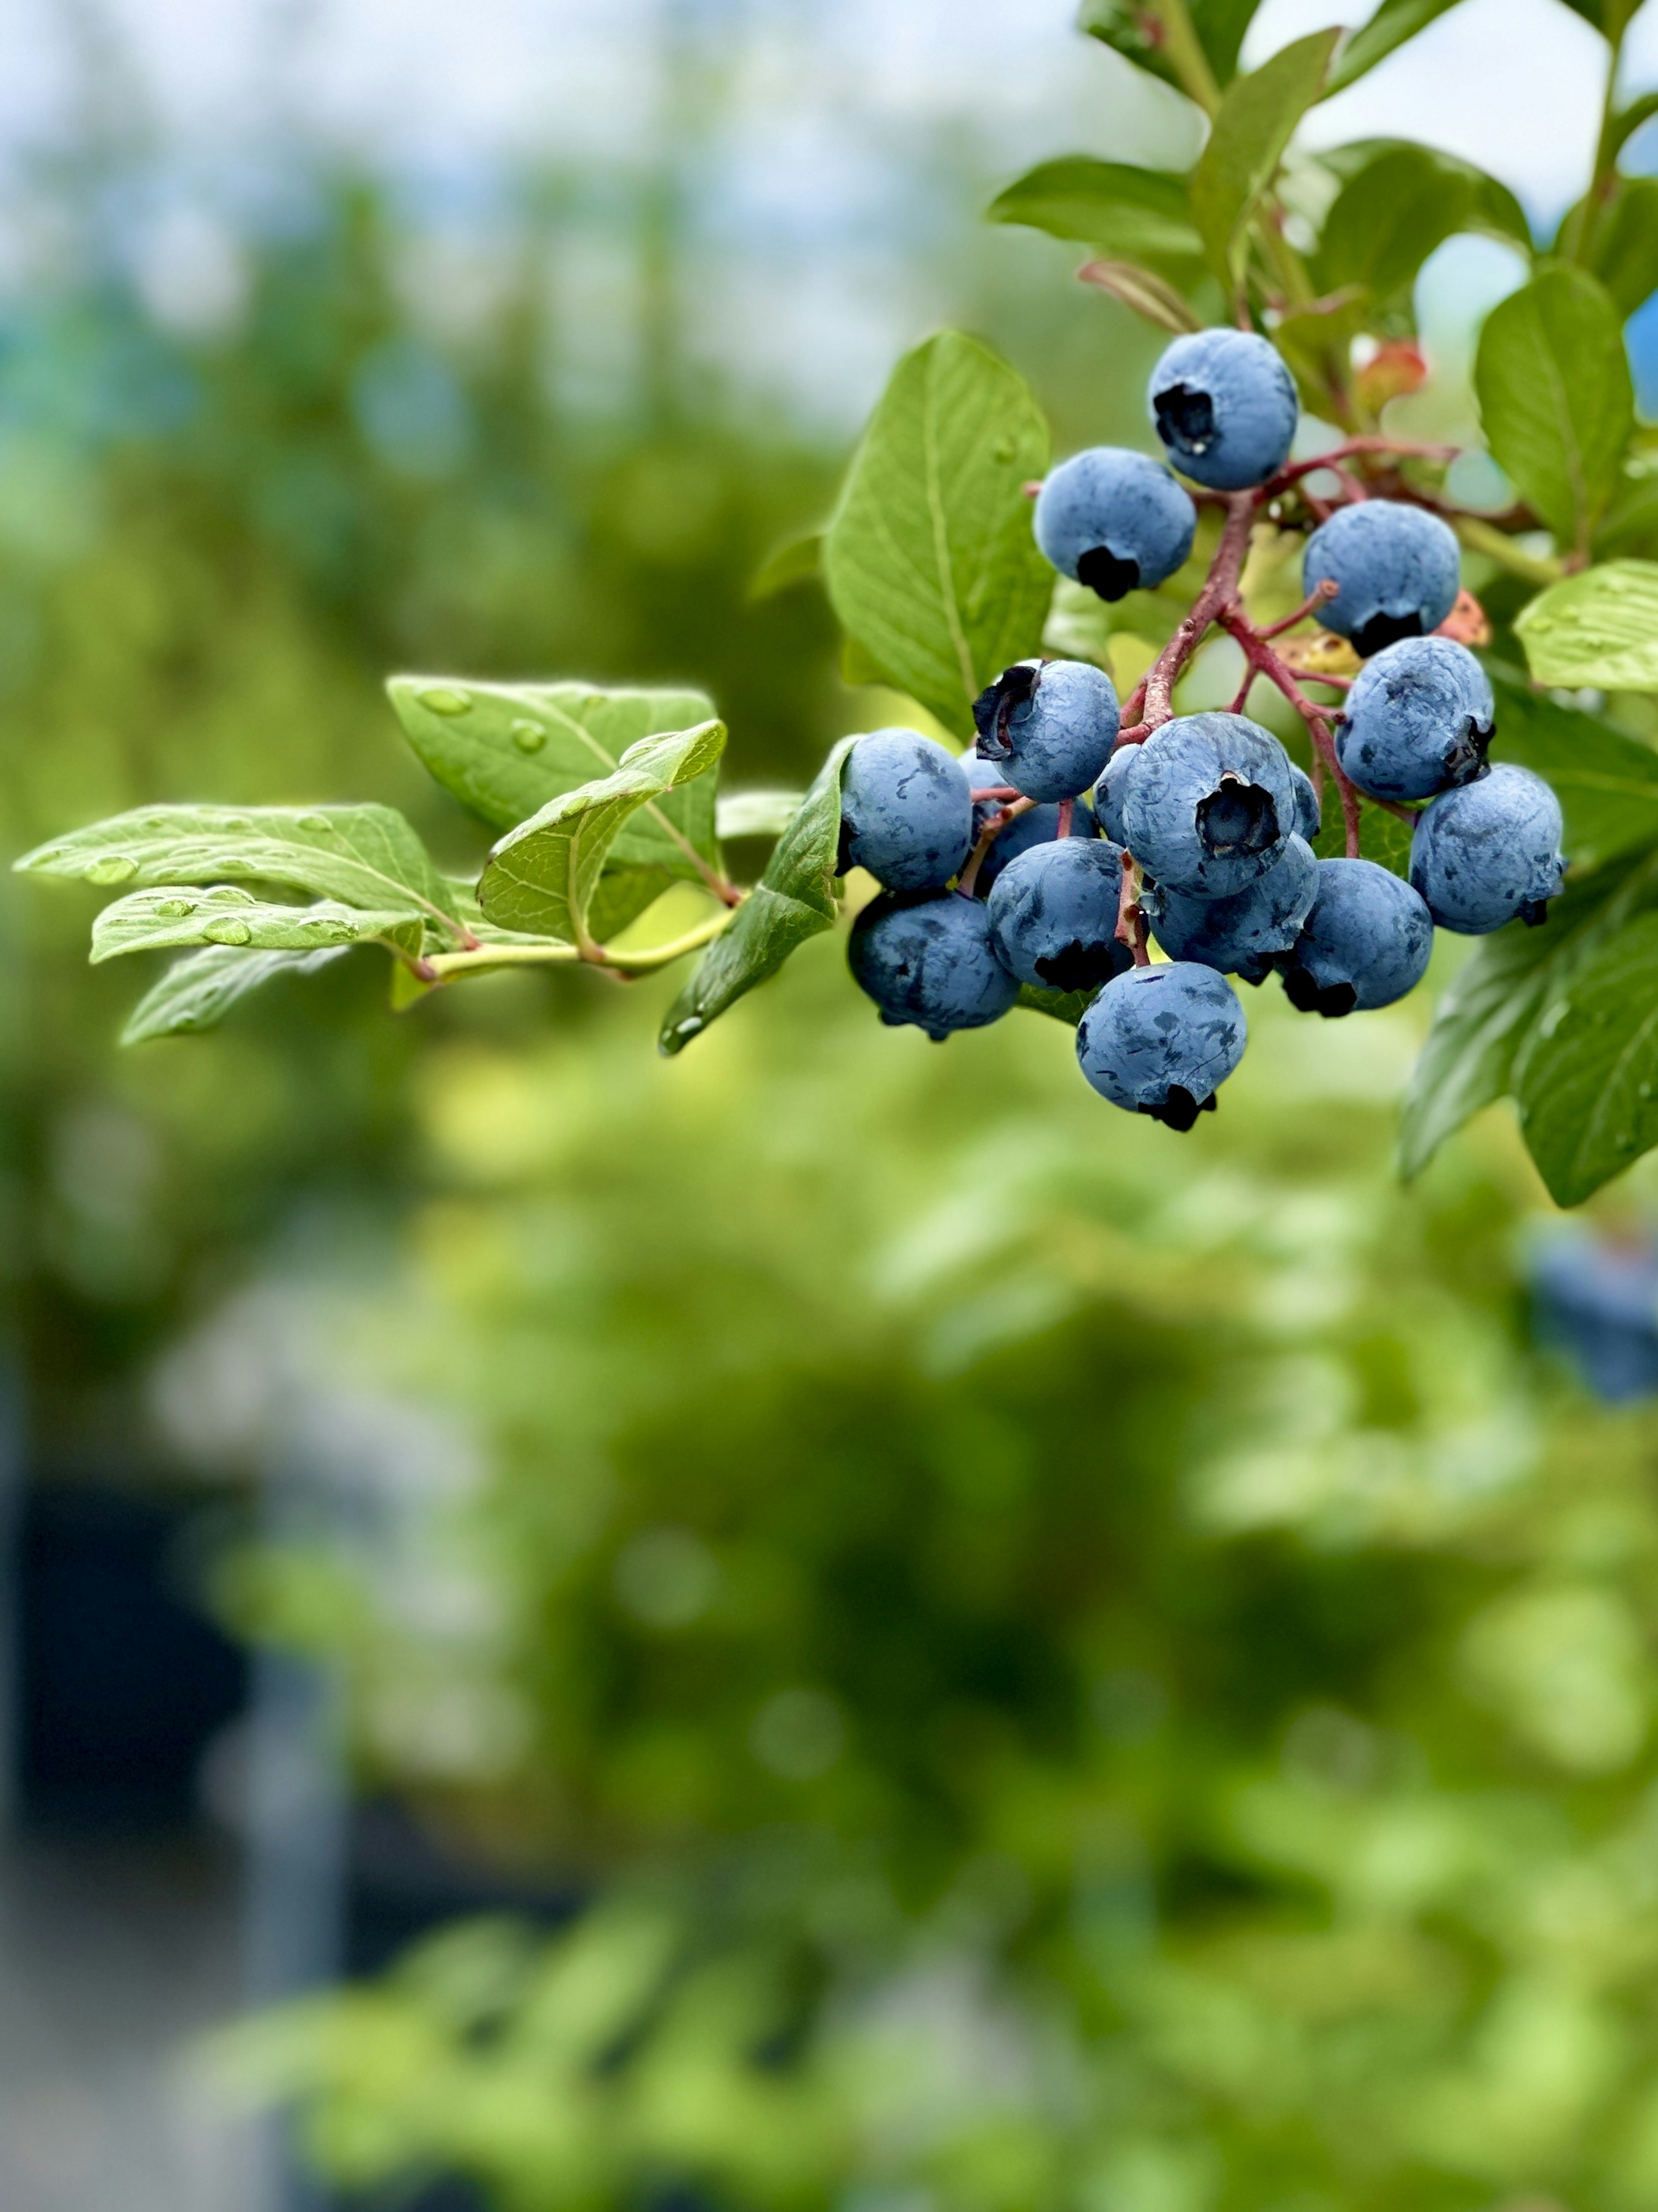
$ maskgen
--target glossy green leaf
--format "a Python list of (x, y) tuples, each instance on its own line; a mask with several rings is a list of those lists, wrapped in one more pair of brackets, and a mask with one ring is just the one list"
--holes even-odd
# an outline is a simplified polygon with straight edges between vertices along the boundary
[(175, 962), (138, 1003), (122, 1032), (121, 1042), (133, 1044), (168, 1035), (198, 1032), (214, 1027), (238, 1001), (278, 976), (309, 975), (341, 957), (348, 948), (341, 946), (310, 951), (261, 951), (214, 945)]
[(1224, 95), (1206, 144), (1190, 179), (1192, 212), (1215, 271), (1230, 289), (1236, 286), (1242, 266), (1249, 222), (1260, 201), (1271, 186), (1296, 127), (1321, 92), (1339, 32), (1333, 28), (1300, 40), (1282, 50), (1259, 70), (1235, 81)]
[(747, 836), (776, 836), (786, 829), (803, 803), (804, 794), (797, 791), (764, 789), (722, 794), (719, 800), (717, 823), (721, 839), (734, 839)]
[[(691, 689), (608, 689), (581, 683), (496, 684), (424, 676), (392, 678), (387, 690), (410, 743), (436, 781), (497, 832), (523, 823), (552, 799), (615, 770), (628, 749), (652, 735), (683, 731), (711, 720), (714, 709), (705, 693)], [(716, 777), (665, 793), (628, 821), (608, 855), (613, 879), (603, 890), (605, 934), (613, 933), (642, 912), (674, 881), (705, 879), (719, 872), (715, 830)]]
[(1658, 455), (1637, 453), (1627, 458), (1618, 486), (1595, 532), (1594, 549), (1597, 560), (1606, 561), (1625, 554), (1658, 553)]
[(1658, 562), (1625, 560), (1607, 562), (1547, 587), (1525, 608), (1515, 624), (1533, 678), (1545, 684), (1568, 688), (1594, 687), (1611, 690), (1658, 690)]
[(987, 211), (989, 221), (1030, 226), (1060, 238), (1092, 243), (1109, 256), (1119, 256), (1181, 276), (1197, 276), (1204, 267), (1205, 250), (1193, 218), (1183, 176), (1077, 155), (1045, 162), (1002, 191)]
[(1515, 1059), (1513, 1080), (1522, 1136), (1551, 1194), (1563, 1206), (1579, 1204), (1658, 1141), (1658, 914), (1642, 914), (1588, 955), (1552, 993)]
[(960, 333), (947, 331), (930, 339), (902, 360), (865, 434), (825, 540), (825, 567), (831, 599), (845, 629), (878, 668), (952, 730), (970, 738), (972, 700), (1006, 665), (1038, 650), (1054, 574), (1034, 545), (1025, 482), (1045, 473), (1050, 454), (1047, 424), (1024, 379), (987, 349)]
[[(1366, 803), (1361, 813), (1360, 855), (1402, 877), (1408, 875), (1412, 826), (1378, 806)], [(1326, 778), (1320, 832), (1312, 847), (1320, 859), (1343, 857), (1346, 852), (1345, 830), (1339, 798), (1331, 781)]]
[(1384, 0), (1362, 27), (1351, 33), (1340, 46), (1326, 90), (1330, 96), (1357, 81), (1384, 58), (1457, 3), (1457, 0)]
[(1593, 26), (1610, 40), (1619, 36), (1642, 5), (1642, 0), (1564, 0), (1564, 4)]
[(1509, 1093), (1516, 1060), (1546, 1006), (1556, 1000), (1577, 967), (1658, 900), (1658, 855), (1612, 863), (1568, 889), (1551, 907), (1546, 923), (1534, 929), (1514, 923), (1479, 941), (1439, 1000), (1432, 1029), (1413, 1073), (1403, 1106), (1399, 1146), (1400, 1170), (1408, 1177), (1419, 1173), (1441, 1144), (1477, 1111)]
[(781, 545), (763, 562), (750, 581), (747, 595), (750, 602), (759, 603), (804, 582), (821, 580), (823, 532), (813, 532), (797, 538)]
[(452, 894), (405, 817), (386, 806), (362, 805), (348, 806), (232, 808), (181, 805), (141, 809), (96, 823), (37, 848), (15, 863), (20, 871), (70, 878), (111, 888), (255, 882), (283, 887), (373, 911), (410, 907), (440, 921), (453, 915)]
[(1450, 235), (1470, 231), (1500, 239), (1529, 253), (1532, 240), (1523, 211), (1509, 189), (1473, 166), (1429, 148), (1402, 141), (1376, 141), (1363, 161), (1351, 170), (1324, 223), (1313, 269), (1320, 293), (1333, 295), (1346, 285), (1361, 286), (1380, 311), (1409, 320), (1414, 281), (1426, 258)]
[(1600, 718), (1533, 692), (1521, 680), (1491, 671), (1497, 704), (1497, 732), (1491, 757), (1530, 768), (1551, 784), (1560, 799), (1565, 817), (1564, 850), (1574, 868), (1587, 872), (1619, 854), (1658, 841), (1658, 752), (1613, 728)]
[(1608, 199), (1579, 202), (1561, 222), (1558, 252), (1576, 254), (1587, 230), (1585, 264), (1605, 286), (1620, 315), (1627, 319), (1658, 289), (1658, 178), (1613, 176)]
[(131, 952), (203, 945), (220, 945), (262, 950), (307, 951), (323, 946), (349, 946), (398, 933), (417, 950), (424, 924), (421, 912), (410, 902), (399, 908), (368, 910), (329, 901), (302, 908), (260, 901), (240, 886), (221, 884), (202, 890), (186, 886), (162, 886), (140, 890), (106, 907), (93, 923), (91, 959), (94, 964)]
[(1058, 1019), (1074, 1030), (1096, 994), (1092, 992), (1063, 993), (1025, 985), (1021, 987), (1017, 1003), (1019, 1006)]
[(668, 1011), (659, 1036), (659, 1050), (675, 1054), (744, 994), (774, 974), (799, 945), (833, 926), (836, 913), (833, 889), (839, 852), (841, 781), (845, 757), (857, 738), (849, 736), (837, 743), (774, 848), (763, 876), (726, 930), (706, 951), (697, 969)]
[(1556, 264), (1493, 308), (1481, 335), (1475, 366), (1475, 384), (1487, 444), (1518, 491), (1564, 546), (1588, 546), (1594, 526), (1616, 486), (1623, 453), (1633, 425), (1633, 390), (1618, 311), (1602, 284), (1582, 270)]
[(614, 774), (562, 794), (508, 834), (491, 852), (480, 879), (477, 896), (486, 917), (501, 927), (546, 936), (585, 947), (601, 941), (604, 925), (593, 904), (606, 860), (628, 821), (675, 787), (706, 773), (719, 759), (726, 744), (726, 727), (712, 719), (688, 730), (651, 736), (627, 750)]
[[(1181, 76), (1171, 55), (1167, 29), (1152, 0), (1085, 0), (1078, 17), (1079, 27), (1141, 68), (1183, 89)], [(1234, 77), (1242, 40), (1260, 0), (1187, 0), (1186, 10), (1204, 64), (1217, 88), (1224, 88)]]

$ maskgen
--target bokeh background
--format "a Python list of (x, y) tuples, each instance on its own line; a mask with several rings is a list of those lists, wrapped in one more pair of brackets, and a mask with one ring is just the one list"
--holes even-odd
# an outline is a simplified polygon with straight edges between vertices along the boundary
[[(665, 986), (503, 976), (393, 1018), (367, 963), (276, 989), (212, 1036), (117, 1053), (129, 974), (84, 967), (86, 898), (0, 880), (4, 1565), (0, 1578), (0, 2207), (15, 2212), (279, 2212), (349, 2202), (459, 2208), (651, 2201), (612, 2113), (581, 2182), (458, 2064), (435, 2112), (405, 2030), (459, 2039), (523, 1988), (478, 1912), (542, 1930), (643, 1882), (671, 1919), (793, 1990), (695, 2015), (674, 2046), (698, 2111), (725, 2112), (707, 2054), (815, 2016), (889, 2087), (853, 2156), (805, 2109), (708, 2123), (795, 2148), (749, 2177), (750, 2200), (1139, 2212), (1345, 2212), (1362, 2204), (1638, 2209), (1658, 2198), (1658, 1672), (1649, 1175), (1600, 1203), (1594, 1253), (1566, 1244), (1499, 1109), (1405, 1192), (1390, 1171), (1392, 1112), (1431, 1000), (1316, 1030), (1252, 997), (1254, 1047), (1214, 1121), (1182, 1142), (1109, 1114), (1078, 1084), (1063, 1030), (1023, 1017), (943, 1050), (877, 1028), (826, 939), (677, 1062), (650, 1048)], [(7, 0), (0, 36), (0, 845), (152, 799), (391, 800), (459, 868), (479, 839), (404, 753), (379, 687), (392, 669), (695, 680), (720, 701), (738, 782), (802, 784), (834, 736), (901, 710), (841, 683), (832, 621), (812, 586), (752, 599), (766, 556), (818, 521), (895, 353), (945, 319), (987, 337), (1035, 383), (1060, 447), (1135, 441), (1154, 335), (1072, 281), (1073, 253), (978, 216), (1022, 166), (1065, 150), (1175, 165), (1191, 155), (1180, 102), (1072, 32), (1068, 0)], [(1546, 230), (1581, 188), (1601, 99), (1600, 41), (1558, 0), (1471, 0), (1315, 118), (1313, 142), (1408, 133), (1481, 161)], [(1521, 270), (1491, 243), (1455, 240), (1424, 271), (1418, 305), (1440, 422), (1467, 425), (1469, 336)], [(346, 2026), (346, 2060), (199, 2040), (245, 2011), (390, 1966), (435, 1930), (451, 1942)], [(323, 2181), (236, 2085), (338, 2077), (367, 2052), (376, 2081), (331, 2131)], [(1251, 58), (1327, 19), (1314, 0), (1266, 0)], [(1629, 82), (1658, 84), (1658, 15), (1631, 36)], [(1658, 412), (1658, 328), (1641, 314), (1631, 345)]]

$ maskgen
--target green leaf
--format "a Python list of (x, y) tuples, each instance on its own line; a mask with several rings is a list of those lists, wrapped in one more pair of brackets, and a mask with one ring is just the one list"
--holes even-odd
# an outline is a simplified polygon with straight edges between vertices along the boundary
[(1384, 0), (1363, 27), (1350, 34), (1341, 46), (1327, 88), (1327, 96), (1333, 95), (1360, 78), (1389, 54), (1456, 4), (1458, 0)]
[[(707, 696), (697, 690), (605, 689), (582, 683), (496, 684), (429, 677), (398, 677), (387, 684), (389, 696), (411, 745), (434, 779), (489, 826), (500, 832), (522, 823), (556, 798), (615, 770), (627, 750), (649, 736), (684, 731), (709, 720), (714, 711)], [(666, 792), (629, 820), (612, 847), (608, 864), (615, 878), (603, 890), (605, 933), (613, 933), (644, 911), (675, 880), (713, 880), (720, 872), (714, 821), (717, 778), (712, 775)]]
[(1616, 491), (1594, 536), (1596, 558), (1603, 561), (1624, 553), (1658, 551), (1658, 455), (1636, 453), (1628, 457)]
[(1611, 690), (1658, 691), (1658, 562), (1625, 560), (1605, 563), (1545, 588), (1523, 611), (1515, 623), (1533, 678), (1542, 683), (1568, 688), (1593, 687)]
[(1616, 862), (1569, 888), (1550, 908), (1546, 922), (1533, 930), (1513, 924), (1479, 941), (1439, 1001), (1432, 1029), (1414, 1071), (1403, 1107), (1399, 1148), (1400, 1170), (1407, 1178), (1420, 1173), (1441, 1143), (1473, 1114), (1510, 1091), (1515, 1060), (1546, 1007), (1558, 997), (1577, 968), (1637, 914), (1658, 901), (1658, 856)]
[(237, 885), (216, 885), (203, 890), (191, 887), (164, 886), (140, 890), (106, 908), (93, 923), (91, 959), (94, 965), (130, 952), (205, 945), (220, 945), (262, 950), (307, 951), (323, 946), (348, 946), (401, 933), (404, 948), (418, 951), (425, 922), (414, 904), (374, 911), (328, 901), (305, 908), (263, 902)]
[(1658, 1141), (1658, 914), (1640, 915), (1577, 966), (1535, 1022), (1515, 1063), (1513, 1079), (1522, 1136), (1551, 1194), (1562, 1206), (1579, 1204)]
[[(1412, 826), (1375, 805), (1363, 805), (1360, 827), (1360, 856), (1386, 867), (1397, 875), (1407, 878)], [(1320, 859), (1344, 857), (1345, 854), (1345, 831), (1339, 797), (1331, 781), (1326, 777), (1320, 832), (1312, 847)]]
[(1362, 162), (1346, 171), (1346, 179), (1325, 221), (1313, 270), (1319, 292), (1329, 295), (1351, 284), (1363, 287), (1381, 313), (1411, 321), (1412, 287), (1424, 261), (1446, 239), (1463, 232), (1479, 233), (1531, 252), (1531, 235), (1523, 211), (1509, 189), (1470, 164), (1409, 141), (1369, 141)]
[(662, 1054), (674, 1055), (745, 993), (775, 973), (799, 945), (833, 926), (836, 912), (832, 888), (839, 852), (842, 774), (845, 757), (856, 740), (854, 735), (838, 741), (774, 848), (763, 876), (724, 933), (713, 943), (665, 1016), (658, 1042)]
[(1610, 40), (1619, 38), (1641, 6), (1643, 0), (1564, 0), (1564, 3)]
[(1658, 752), (1609, 726), (1603, 719), (1532, 692), (1517, 676), (1509, 677), (1491, 669), (1497, 712), (1493, 757), (1530, 768), (1551, 784), (1561, 801), (1565, 818), (1564, 849), (1574, 868), (1586, 873), (1615, 856), (1658, 841)]
[(596, 933), (604, 926), (593, 902), (608, 856), (628, 821), (674, 787), (703, 774), (720, 758), (727, 736), (724, 724), (711, 719), (689, 730), (647, 737), (626, 750), (614, 774), (560, 795), (500, 842), (491, 852), (480, 880), (478, 899), (488, 919), (503, 927), (548, 936), (589, 949), (602, 939)]
[(1096, 994), (1092, 992), (1061, 993), (1023, 984), (1017, 1002), (1019, 1006), (1058, 1019), (1074, 1030), (1078, 1026)]
[(1272, 184), (1284, 154), (1303, 113), (1318, 98), (1339, 32), (1333, 28), (1297, 40), (1278, 53), (1260, 69), (1236, 81), (1226, 92), (1190, 182), (1191, 210), (1215, 270), (1230, 291), (1236, 289), (1246, 253), (1248, 227), (1259, 202)]
[(1050, 453), (1046, 422), (1025, 380), (990, 350), (961, 333), (945, 331), (902, 359), (862, 440), (825, 540), (825, 566), (830, 596), (842, 625), (878, 667), (950, 729), (972, 736), (971, 702), (1005, 666), (1038, 651), (1053, 574), (1035, 545), (1024, 483), (1045, 473)]
[(1487, 444), (1516, 489), (1563, 544), (1587, 548), (1593, 528), (1617, 483), (1620, 462), (1633, 424), (1633, 391), (1619, 313), (1603, 285), (1584, 270), (1556, 264), (1493, 308), (1481, 335), (1475, 367), (1475, 384)]
[(803, 802), (804, 795), (799, 792), (766, 789), (722, 794), (719, 801), (717, 818), (719, 835), (723, 840), (747, 836), (776, 836), (786, 830)]
[(746, 597), (753, 604), (777, 595), (803, 581), (817, 580), (821, 577), (823, 532), (812, 532), (788, 542), (772, 553), (752, 578)]
[(1206, 252), (1193, 217), (1183, 176), (1077, 155), (1044, 162), (1002, 191), (987, 211), (989, 221), (1034, 227), (1058, 238), (1090, 242), (1111, 256), (1121, 256), (1188, 279), (1202, 273)]
[(258, 951), (215, 945), (176, 961), (138, 1003), (122, 1032), (122, 1044), (133, 1044), (168, 1035), (201, 1031), (215, 1026), (236, 1002), (280, 975), (310, 975), (342, 957), (347, 947), (330, 947), (312, 951)]
[[(1182, 89), (1186, 88), (1170, 56), (1168, 36), (1152, 0), (1084, 0), (1078, 27), (1138, 66)], [(1218, 88), (1226, 86), (1235, 75), (1242, 40), (1260, 0), (1187, 0), (1186, 11), (1204, 61)]]
[(1658, 179), (1649, 177), (1615, 178), (1611, 200), (1600, 210), (1590, 232), (1588, 266), (1606, 289), (1619, 314), (1627, 319), (1658, 289)]
[(134, 811), (51, 841), (16, 861), (19, 871), (70, 878), (110, 887), (257, 882), (279, 885), (371, 911), (413, 909), (443, 922), (453, 917), (453, 896), (410, 825), (397, 811), (374, 804), (348, 806), (230, 808), (197, 805), (157, 806)]
[(1157, 327), (1179, 336), (1203, 328), (1203, 320), (1175, 288), (1155, 272), (1127, 259), (1096, 258), (1078, 272), (1079, 278), (1102, 289)]

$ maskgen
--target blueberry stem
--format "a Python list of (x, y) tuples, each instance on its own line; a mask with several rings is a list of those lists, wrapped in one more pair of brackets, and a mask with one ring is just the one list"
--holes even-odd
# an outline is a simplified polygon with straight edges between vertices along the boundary
[(1122, 854), (1119, 911), (1114, 938), (1131, 949), (1136, 968), (1150, 965), (1145, 917), (1139, 899), (1141, 872), (1131, 853), (1125, 849)]
[(1074, 799), (1068, 798), (1060, 803), (1058, 814), (1056, 836), (1060, 841), (1071, 836)]
[(1336, 594), (1340, 586), (1333, 580), (1327, 578), (1321, 580), (1313, 592), (1295, 611), (1278, 621), (1258, 630), (1257, 635), (1263, 641), (1279, 636), (1316, 612)]
[(1339, 766), (1327, 711), (1315, 707), (1300, 689), (1293, 672), (1254, 629), (1240, 604), (1235, 602), (1220, 612), (1219, 622), (1242, 647), (1252, 669), (1267, 677), (1303, 717), (1315, 750), (1334, 781), (1342, 807), (1347, 858), (1359, 858), (1361, 815), (1358, 793)]
[(1461, 449), (1456, 447), (1397, 440), (1378, 435), (1353, 437), (1324, 454), (1284, 465), (1254, 496), (1262, 501), (1269, 500), (1321, 470), (1336, 470), (1339, 464), (1347, 459), (1374, 454), (1433, 459), (1447, 463), (1455, 459)]
[[(995, 840), (1011, 821), (1031, 809), (1037, 803), (1029, 798), (1016, 794), (1013, 802), (1004, 805), (989, 817), (957, 880), (956, 888), (959, 895), (971, 898), (981, 866)], [(1010, 787), (998, 787), (998, 792)]]

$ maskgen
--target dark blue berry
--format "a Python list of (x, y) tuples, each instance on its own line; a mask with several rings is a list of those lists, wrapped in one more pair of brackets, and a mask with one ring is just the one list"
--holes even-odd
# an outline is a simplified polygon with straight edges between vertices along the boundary
[(1100, 447), (1076, 454), (1053, 470), (1044, 483), (1035, 507), (1034, 530), (1040, 550), (1054, 568), (1091, 589), (1103, 600), (1114, 603), (1133, 590), (1157, 586), (1181, 567), (1191, 552), (1197, 514), (1190, 496), (1160, 464), (1131, 450)]
[(1132, 964), (1131, 951), (1115, 939), (1122, 876), (1121, 848), (1105, 841), (1066, 841), (1039, 844), (1005, 866), (989, 896), (988, 911), (993, 945), (1005, 965), (1023, 983), (1066, 993), (1092, 991)]
[(1412, 836), (1410, 877), (1436, 924), (1458, 934), (1488, 934), (1516, 916), (1533, 926), (1546, 918), (1546, 904), (1561, 889), (1565, 865), (1560, 848), (1564, 817), (1556, 794), (1544, 779), (1522, 768), (1503, 763), (1478, 781), (1443, 793), (1422, 811)]
[(847, 757), (843, 775), (839, 873), (855, 865), (865, 868), (890, 890), (919, 890), (941, 887), (961, 871), (973, 842), (973, 800), (962, 764), (942, 745), (908, 728), (889, 727), (859, 738)]
[(1292, 951), (1283, 964), (1286, 994), (1297, 1009), (1331, 1017), (1382, 1007), (1406, 995), (1425, 971), (1432, 949), (1433, 927), (1424, 900), (1402, 878), (1368, 860), (1343, 858), (1318, 861), (1316, 896)]
[(1151, 931), (1171, 960), (1195, 962), (1257, 983), (1266, 979), (1275, 957), (1291, 951), (1313, 905), (1318, 885), (1318, 866), (1309, 845), (1297, 835), (1289, 838), (1277, 863), (1242, 892), (1214, 900), (1195, 899), (1161, 887), (1154, 896)]
[(1170, 720), (1139, 747), (1142, 758), (1127, 777), (1120, 809), (1127, 842), (1145, 871), (1164, 888), (1202, 897), (1227, 896), (1242, 890), (1273, 866), (1297, 823), (1297, 799), (1288, 757), (1276, 737), (1239, 714), (1209, 713)]
[(1006, 770), (1007, 781), (1025, 795), (1041, 801), (1060, 801), (1090, 789), (1102, 772), (1116, 738), (1120, 720), (1118, 700), (1108, 675), (1090, 662), (1030, 660), (1012, 665), (981, 694), (973, 708), (979, 755)]
[(854, 979), (879, 1007), (883, 1022), (892, 1026), (914, 1024), (938, 1042), (958, 1030), (983, 1027), (1005, 1013), (1017, 1000), (1019, 986), (993, 951), (987, 907), (976, 899), (947, 892), (923, 898), (878, 897), (861, 911), (852, 930), (847, 956)]
[(1339, 509), (1310, 536), (1303, 559), (1303, 586), (1309, 597), (1321, 582), (1335, 582), (1338, 592), (1322, 607), (1321, 618), (1330, 629), (1349, 638), (1360, 655), (1368, 657), (1400, 641), (1431, 633), (1448, 617), (1455, 602), (1460, 584), (1460, 553), (1456, 539), (1447, 524), (1425, 510), (1398, 501), (1371, 498)]
[(1338, 736), (1338, 753), (1344, 771), (1360, 789), (1380, 798), (1400, 801), (1423, 799), (1475, 780), (1485, 773), (1495, 712), (1492, 689), (1481, 665), (1466, 647), (1448, 638), (1425, 635), (1388, 646), (1366, 663), (1349, 693)]
[(1214, 1091), (1239, 1063), (1248, 1038), (1242, 1010), (1230, 984), (1212, 968), (1178, 962), (1131, 969), (1106, 985), (1084, 1013), (1076, 1036), (1078, 1062), (1089, 1083), (1115, 1105), (1158, 1119), (1176, 1130), (1190, 1130), (1200, 1111), (1212, 1109)]
[(1175, 466), (1190, 477), (1214, 489), (1236, 490), (1262, 483), (1284, 465), (1289, 455), (1298, 418), (1298, 403), (1293, 379), (1281, 357), (1267, 340), (1253, 333), (1218, 327), (1179, 337), (1164, 351), (1153, 373), (1148, 390), (1152, 421)]

